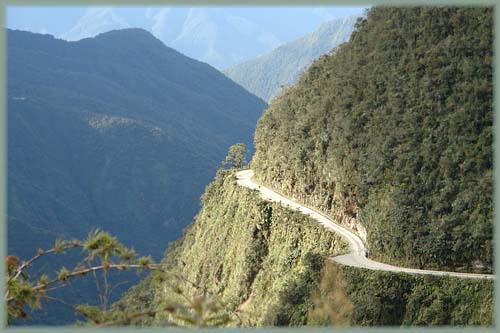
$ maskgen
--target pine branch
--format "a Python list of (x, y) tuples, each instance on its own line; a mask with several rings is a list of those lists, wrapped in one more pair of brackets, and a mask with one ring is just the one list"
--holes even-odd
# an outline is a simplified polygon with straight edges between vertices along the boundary
[(48, 250), (39, 250), (36, 256), (33, 257), (27, 261), (25, 261), (22, 265), (18, 267), (13, 275), (8, 279), (7, 283), (13, 280), (18, 278), (26, 268), (28, 268), (34, 262), (40, 258), (48, 254), (54, 253), (58, 253), (65, 250), (77, 247), (81, 247), (83, 245), (79, 242), (77, 241), (73, 241), (69, 244), (61, 247), (62, 248), (56, 247), (52, 248)]

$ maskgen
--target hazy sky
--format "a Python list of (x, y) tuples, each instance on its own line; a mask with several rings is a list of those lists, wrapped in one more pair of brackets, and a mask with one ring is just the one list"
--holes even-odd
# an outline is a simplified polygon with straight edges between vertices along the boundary
[(31, 7), (9, 6), (7, 10), (7, 28), (46, 33), (68, 40), (78, 40), (111, 30), (132, 27), (145, 28), (166, 44), (188, 55), (211, 64), (219, 68), (224, 68), (246, 59), (252, 58), (317, 29), (320, 24), (330, 20), (352, 15), (362, 15), (364, 8), (358, 7), (259, 7), (255, 8), (231, 7), (62, 7)]
[[(248, 18), (261, 23), (268, 27), (273, 27), (279, 34), (293, 39), (312, 30), (318, 22), (350, 15), (362, 13), (364, 7), (301, 7), (297, 8), (287, 7), (262, 7), (258, 8), (230, 7), (221, 8), (213, 7), (205, 7), (209, 9), (222, 9), (231, 14)], [(11, 6), (7, 8), (7, 24), (8, 28), (24, 30), (41, 33), (48, 33), (58, 36), (70, 30), (83, 15), (96, 8), (82, 7), (32, 7)], [(126, 19), (133, 26), (144, 27), (144, 18), (150, 9), (161, 9), (161, 7), (113, 7), (115, 11)]]

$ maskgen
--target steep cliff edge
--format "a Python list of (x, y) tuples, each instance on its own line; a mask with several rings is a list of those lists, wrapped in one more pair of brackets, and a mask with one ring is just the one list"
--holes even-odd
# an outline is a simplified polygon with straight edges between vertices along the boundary
[[(404, 265), (445, 270), (490, 272), (492, 268), (492, 185), (492, 8), (404, 8), (374, 7), (359, 25), (348, 43), (314, 63), (296, 85), (274, 100), (259, 121), (255, 137), (256, 153), (250, 164), (260, 182), (326, 213), (366, 238), (372, 258)], [(264, 202), (255, 192), (237, 186), (232, 172), (221, 171), (202, 197), (202, 208), (195, 221), (167, 251), (165, 262), (171, 270), (215, 295), (228, 313), (239, 313), (239, 318), (230, 325), (256, 326), (281, 325), (492, 325), (493, 301), (493, 282), (489, 281), (389, 273), (339, 266), (324, 259), (342, 250), (341, 240), (307, 218), (276, 203)], [(158, 308), (159, 304), (175, 297), (176, 291), (166, 283), (149, 278), (132, 290), (115, 306), (119, 309)], [(162, 314), (141, 324), (162, 324)], [(193, 295), (194, 289), (184, 282), (181, 287)]]
[[(260, 199), (258, 193), (237, 185), (235, 175), (227, 171), (220, 171), (214, 181), (207, 187), (202, 199), (202, 207), (193, 224), (186, 229), (184, 236), (169, 247), (164, 261), (172, 271), (216, 296), (228, 312), (233, 312), (238, 309), (244, 326), (295, 325), (303, 325), (307, 323), (308, 314), (313, 305), (312, 294), (317, 289), (321, 279), (321, 271), (327, 257), (339, 254), (346, 245), (338, 236), (324, 231), (323, 227), (299, 213), (282, 207), (277, 203), (270, 203)], [(135, 304), (138, 295), (147, 291), (151, 295), (146, 297), (153, 308), (158, 306), (166, 299), (171, 299), (175, 294), (168, 283), (159, 284), (147, 279), (117, 305), (126, 308), (145, 306)], [(195, 289), (188, 283), (182, 283), (182, 288), (190, 295), (195, 293)], [(160, 315), (155, 320), (161, 323), (162, 316)], [(349, 302), (345, 296), (344, 301)]]
[(420, 268), (462, 271), (491, 272), (493, 247), (493, 211), (492, 142), (493, 134), (492, 81), (492, 8), (421, 7), (411, 8), (385, 8), (372, 8), (365, 20), (360, 23), (349, 41), (331, 55), (322, 57), (309, 68), (296, 85), (274, 100), (259, 121), (255, 137), (256, 153), (251, 164), (258, 180), (296, 199), (326, 212), (366, 237), (371, 257), (381, 261)]
[(142, 326), (169, 325), (169, 313), (160, 309), (171, 302), (182, 304), (203, 292), (211, 296), (221, 307), (218, 314), (231, 316), (230, 326), (253, 326), (418, 325), (492, 325), (493, 281), (461, 279), (457, 278), (420, 276), (382, 272), (346, 267), (336, 264), (326, 258), (343, 252), (346, 246), (338, 236), (327, 231), (320, 225), (301, 214), (275, 203), (264, 202), (256, 192), (237, 185), (234, 173), (221, 170), (214, 181), (207, 187), (202, 199), (202, 207), (193, 224), (185, 230), (184, 236), (169, 247), (164, 262), (171, 272), (159, 278), (152, 275), (129, 291), (114, 307), (115, 311), (143, 312), (151, 310), (157, 314), (152, 318), (142, 318), (134, 323)]

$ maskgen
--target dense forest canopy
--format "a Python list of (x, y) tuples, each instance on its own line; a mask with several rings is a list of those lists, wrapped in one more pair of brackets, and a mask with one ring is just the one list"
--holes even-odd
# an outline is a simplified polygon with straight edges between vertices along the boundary
[(420, 267), (472, 271), (492, 271), (493, 203), (493, 160), (492, 149), (493, 127), (492, 89), (493, 33), (492, 7), (423, 7), (401, 8), (375, 7), (368, 12), (367, 18), (358, 21), (356, 30), (349, 41), (314, 63), (300, 81), (275, 100), (259, 121), (255, 137), (257, 151), (252, 164), (260, 180), (297, 197), (318, 197), (326, 199), (317, 203), (317, 207), (331, 212), (340, 209), (358, 219), (367, 229), (371, 257), (391, 262)]

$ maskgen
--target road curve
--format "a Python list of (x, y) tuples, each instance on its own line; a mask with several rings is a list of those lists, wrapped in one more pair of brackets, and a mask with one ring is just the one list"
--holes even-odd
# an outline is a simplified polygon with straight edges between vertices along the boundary
[(320, 213), (303, 205), (289, 199), (261, 185), (257, 184), (251, 180), (254, 174), (252, 170), (244, 170), (236, 173), (237, 183), (238, 185), (257, 190), (261, 193), (262, 198), (269, 201), (279, 202), (283, 205), (299, 211), (315, 220), (331, 231), (340, 234), (348, 241), (350, 252), (347, 254), (331, 257), (329, 259), (344, 265), (374, 270), (397, 272), (402, 272), (412, 274), (418, 274), (444, 276), (449, 276), (465, 278), (494, 279), (494, 275), (488, 274), (465, 273), (442, 271), (415, 269), (395, 266), (371, 260), (367, 258), (367, 250), (362, 240), (355, 234), (349, 230), (337, 224), (327, 217)]

